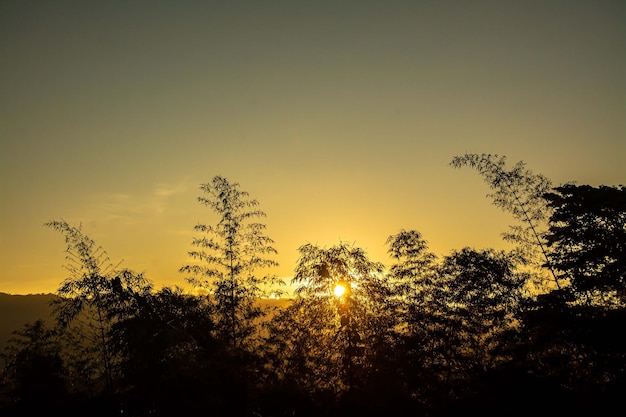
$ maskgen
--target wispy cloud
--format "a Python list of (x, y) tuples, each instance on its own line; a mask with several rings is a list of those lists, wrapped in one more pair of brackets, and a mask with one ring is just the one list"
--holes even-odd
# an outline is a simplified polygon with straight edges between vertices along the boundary
[(88, 211), (101, 222), (114, 221), (139, 222), (153, 216), (159, 211), (151, 199), (146, 199), (146, 196), (114, 193), (101, 193), (94, 197), (91, 203)]
[(191, 185), (187, 179), (183, 179), (174, 183), (162, 182), (157, 183), (151, 188), (137, 194), (123, 193), (100, 193), (94, 196), (88, 205), (88, 211), (91, 217), (95, 218), (99, 222), (121, 222), (127, 225), (134, 224), (143, 224), (162, 216), (167, 212), (168, 208), (172, 206), (171, 197), (185, 192), (190, 189)]
[(154, 197), (169, 197), (173, 195), (183, 193), (189, 189), (189, 181), (185, 179), (173, 184), (161, 182), (155, 185), (153, 193)]

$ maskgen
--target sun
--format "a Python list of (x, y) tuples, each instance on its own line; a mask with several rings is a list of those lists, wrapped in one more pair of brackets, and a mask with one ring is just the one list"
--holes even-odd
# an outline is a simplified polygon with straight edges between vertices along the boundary
[(344, 285), (340, 284), (336, 284), (334, 288), (333, 292), (336, 297), (342, 297), (346, 292), (346, 288)]

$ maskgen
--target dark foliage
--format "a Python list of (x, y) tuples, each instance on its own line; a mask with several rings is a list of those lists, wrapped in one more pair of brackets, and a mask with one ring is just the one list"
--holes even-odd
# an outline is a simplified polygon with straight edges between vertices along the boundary
[[(540, 245), (550, 267), (559, 273), (559, 286), (539, 295), (524, 292), (531, 277), (523, 253), (464, 247), (438, 259), (419, 232), (402, 230), (386, 240), (394, 263), (389, 268), (370, 260), (363, 249), (342, 243), (328, 248), (303, 244), (295, 271), (296, 297), (273, 310), (260, 301), (260, 282), (251, 272), (256, 266), (270, 265), (264, 256), (273, 253), (259, 223), (246, 230), (243, 221), (261, 214), (246, 194), (218, 176), (205, 190), (213, 196), (203, 201), (223, 215), (217, 227), (201, 226), (197, 229), (209, 233), (197, 241), (199, 264), (182, 270), (197, 273), (209, 295), (191, 295), (178, 288), (155, 289), (143, 275), (110, 266), (103, 251), (79, 229), (60, 221), (48, 224), (66, 235), (70, 275), (61, 287), (56, 305), (57, 326), (49, 328), (40, 319), (16, 331), (2, 356), (4, 366), (0, 375), (0, 415), (10, 417), (40, 415), (89, 416), (245, 416), (266, 417), (293, 416), (411, 416), (442, 417), (472, 414), (485, 416), (530, 414), (579, 416), (604, 415), (621, 408), (626, 386), (626, 343), (621, 335), (626, 316), (624, 302), (625, 188), (564, 185), (544, 194), (547, 207), (541, 208), (532, 186), (548, 184), (543, 177), (531, 175), (520, 163), (507, 172), (503, 158), (468, 156), (455, 164), (475, 166), (493, 184), (495, 202), (527, 222), (531, 234)], [(547, 232), (533, 228), (551, 211)]]
[(626, 187), (612, 187), (606, 186), (594, 187), (586, 185), (580, 186), (569, 184), (554, 189), (554, 191), (545, 195), (548, 205), (555, 210), (550, 219), (550, 228), (546, 238), (551, 251), (550, 260), (553, 266), (571, 279), (571, 290), (581, 297), (592, 298), (596, 295), (613, 293), (619, 298), (626, 296)]
[(56, 331), (47, 327), (42, 319), (31, 323), (27, 323), (22, 329), (14, 331), (14, 336), (10, 341), (3, 355), (5, 366), (1, 375), (1, 388), (0, 393), (2, 400), (0, 404), (5, 406), (6, 411), (18, 415), (35, 415), (61, 409), (64, 403), (68, 400), (66, 387), (67, 373), (61, 357), (60, 346)]

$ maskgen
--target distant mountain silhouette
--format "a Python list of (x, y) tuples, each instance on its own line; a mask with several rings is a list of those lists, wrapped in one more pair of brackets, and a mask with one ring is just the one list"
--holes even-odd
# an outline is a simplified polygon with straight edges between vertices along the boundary
[[(49, 327), (53, 326), (52, 308), (50, 305), (51, 301), (59, 297), (53, 294), (15, 295), (0, 292), (0, 352), (3, 351), (9, 339), (13, 337), (13, 331), (22, 329), (25, 324), (34, 322), (39, 319), (44, 320)], [(264, 307), (286, 307), (291, 303), (291, 299), (264, 299), (259, 301), (259, 304)]]
[(52, 309), (50, 302), (58, 296), (52, 294), (14, 295), (4, 293), (0, 293), (0, 351), (3, 351), (8, 340), (13, 337), (12, 332), (23, 328), (25, 324), (32, 322), (39, 319), (44, 320), (49, 326), (53, 326)]

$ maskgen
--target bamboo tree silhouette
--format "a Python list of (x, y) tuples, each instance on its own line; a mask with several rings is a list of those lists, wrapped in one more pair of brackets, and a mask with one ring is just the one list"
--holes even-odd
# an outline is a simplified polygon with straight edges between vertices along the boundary
[(451, 167), (458, 168), (466, 166), (477, 170), (489, 187), (496, 191), (486, 196), (492, 198), (494, 205), (512, 214), (514, 218), (528, 225), (526, 229), (519, 226), (510, 226), (512, 232), (502, 234), (505, 240), (517, 242), (532, 256), (532, 246), (538, 247), (545, 261), (544, 266), (548, 268), (558, 289), (561, 289), (559, 279), (550, 259), (543, 234), (539, 229), (539, 222), (546, 221), (550, 217), (549, 208), (542, 197), (552, 189), (551, 181), (542, 175), (533, 173), (525, 168), (525, 162), (519, 161), (510, 170), (506, 170), (506, 157), (495, 154), (466, 154), (459, 156), (455, 156), (450, 163)]
[(81, 227), (70, 226), (65, 220), (47, 222), (45, 225), (63, 234), (67, 245), (66, 256), (67, 263), (65, 267), (71, 275), (66, 278), (57, 292), (61, 297), (54, 305), (54, 311), (57, 321), (62, 328), (68, 327), (86, 308), (95, 310), (95, 324), (104, 370), (107, 391), (112, 391), (112, 359), (107, 334), (110, 328), (110, 324), (106, 312), (106, 306), (102, 295), (110, 289), (112, 276), (115, 266), (110, 263), (107, 253), (90, 238), (82, 232)]
[[(79, 323), (78, 331), (97, 348), (103, 365), (107, 394), (113, 394), (114, 370), (118, 358), (113, 347), (116, 341), (112, 334), (113, 325), (124, 319), (123, 312), (135, 301), (134, 296), (151, 293), (152, 285), (142, 274), (138, 274), (128, 269), (117, 269), (121, 262), (115, 265), (111, 263), (107, 253), (101, 246), (97, 246), (94, 240), (82, 232), (81, 226), (75, 227), (63, 220), (47, 222), (45, 225), (64, 234), (67, 247), (66, 268), (70, 274), (56, 292), (61, 297), (53, 302), (53, 312), (60, 328), (66, 329), (75, 322), (86, 319), (84, 323)], [(93, 329), (95, 334), (86, 334), (85, 329)]]
[(262, 314), (253, 302), (263, 294), (261, 286), (266, 283), (281, 284), (279, 279), (271, 275), (259, 277), (255, 274), (257, 270), (279, 265), (270, 257), (278, 253), (273, 246), (273, 240), (264, 234), (265, 225), (253, 220), (267, 216), (264, 211), (258, 209), (259, 203), (256, 199), (251, 199), (248, 192), (242, 191), (238, 183), (234, 183), (221, 176), (215, 176), (210, 183), (201, 184), (200, 188), (206, 196), (198, 196), (198, 201), (220, 216), (216, 225), (199, 224), (193, 229), (205, 235), (192, 240), (192, 244), (196, 249), (188, 252), (189, 256), (199, 262), (182, 266), (178, 272), (190, 274), (187, 280), (196, 287), (208, 290), (214, 298), (219, 319), (218, 323), (224, 336), (233, 347), (238, 347), (241, 342), (249, 337), (254, 328), (251, 321)]

